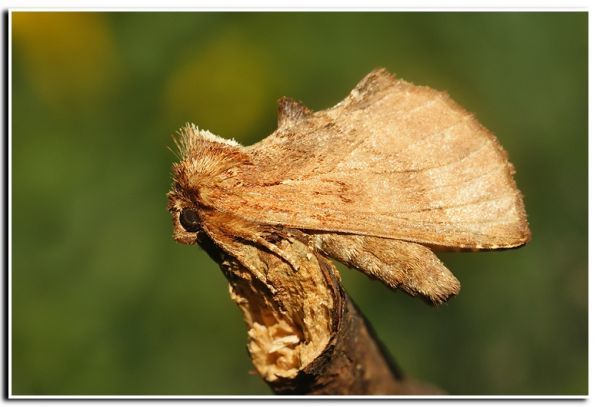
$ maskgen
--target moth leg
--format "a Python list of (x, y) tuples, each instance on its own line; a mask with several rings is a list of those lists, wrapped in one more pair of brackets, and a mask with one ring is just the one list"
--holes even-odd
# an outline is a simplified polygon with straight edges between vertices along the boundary
[(370, 277), (381, 281), (391, 288), (396, 289), (400, 288), (412, 296), (418, 296), (433, 304), (441, 304), (460, 291), (460, 283), (456, 278), (443, 264), (431, 250), (419, 244), (405, 241), (367, 236), (332, 234), (319, 234), (313, 236), (317, 248), (326, 255), (362, 272)]
[[(268, 288), (272, 290), (274, 289), (267, 280), (267, 271), (262, 261), (260, 261), (259, 249), (252, 245), (244, 244), (238, 241), (218, 228), (215, 227), (210, 229), (206, 230), (207, 238), (203, 241), (198, 238), (198, 243), (205, 251), (209, 252), (213, 250), (210, 246), (212, 244), (216, 245), (216, 250), (221, 250), (227, 255), (222, 258), (218, 258), (211, 256), (218, 264), (225, 264), (230, 260), (225, 257), (233, 258), (241, 267), (241, 269), (246, 270), (250, 273)], [(232, 270), (237, 268), (233, 267)]]
[(263, 247), (269, 251), (276, 255), (286, 262), (291, 266), (293, 270), (297, 272), (300, 268), (298, 261), (294, 258), (287, 252), (281, 249), (275, 244), (269, 241), (262, 236), (263, 233), (254, 229), (248, 228), (241, 228), (237, 230), (237, 236), (243, 239)]
[(204, 222), (206, 227), (215, 236), (217, 231), (222, 236), (221, 241), (225, 237), (231, 240), (236, 240), (239, 242), (245, 241), (265, 249), (276, 255), (289, 264), (295, 272), (300, 269), (299, 261), (290, 254), (280, 248), (275, 244), (267, 240), (263, 235), (273, 231), (239, 218), (233, 217), (227, 214), (213, 212), (204, 215)]
[(287, 253), (279, 248), (278, 246), (270, 242), (261, 236), (257, 235), (250, 236), (251, 241), (264, 247), (270, 251), (278, 256), (285, 261), (297, 272), (300, 268), (300, 266), (296, 260)]

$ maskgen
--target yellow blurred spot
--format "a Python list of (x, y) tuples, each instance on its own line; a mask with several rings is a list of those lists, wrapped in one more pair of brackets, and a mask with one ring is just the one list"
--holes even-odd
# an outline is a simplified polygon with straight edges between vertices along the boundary
[(17, 61), (23, 64), (23, 68), (33, 88), (44, 102), (57, 107), (71, 107), (78, 104), (92, 104), (106, 94), (111, 85), (115, 72), (116, 53), (111, 34), (105, 20), (105, 15), (99, 13), (51, 12), (12, 12), (13, 56)]
[(268, 73), (268, 62), (263, 54), (241, 38), (229, 36), (216, 41), (206, 48), (187, 55), (168, 81), (165, 95), (166, 111), (170, 120), (178, 123), (193, 122), (201, 128), (210, 130), (217, 135), (242, 141), (254, 131), (269, 111), (275, 113), (276, 105), (274, 100), (270, 100), (268, 89), (272, 80)]

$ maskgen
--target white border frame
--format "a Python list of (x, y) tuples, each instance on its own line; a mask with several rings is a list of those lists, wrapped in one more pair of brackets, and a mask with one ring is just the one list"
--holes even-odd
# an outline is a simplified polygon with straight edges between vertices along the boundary
[[(112, 400), (151, 399), (168, 400), (191, 399), (216, 400), (298, 400), (390, 400), (505, 400), (509, 401), (538, 399), (547, 400), (570, 400), (593, 399), (597, 394), (597, 369), (598, 353), (594, 346), (598, 339), (597, 326), (589, 316), (597, 309), (598, 302), (592, 295), (592, 287), (598, 287), (598, 279), (594, 273), (597, 263), (597, 256), (592, 249), (596, 247), (597, 240), (593, 226), (598, 225), (598, 217), (593, 209), (600, 205), (592, 180), (598, 172), (598, 164), (593, 161), (592, 151), (598, 151), (597, 138), (591, 137), (597, 128), (596, 121), (595, 98), (598, 88), (598, 84), (591, 72), (598, 72), (597, 51), (592, 45), (598, 37), (598, 27), (600, 20), (593, 11), (596, 6), (593, 0), (581, 1), (565, 6), (565, 0), (528, 1), (525, 7), (522, 1), (513, 0), (501, 2), (487, 1), (463, 1), (457, 6), (449, 6), (446, 0), (429, 0), (420, 2), (418, 7), (411, 1), (371, 0), (369, 7), (356, 0), (323, 2), (318, 0), (294, 1), (283, 7), (271, 2), (257, 2), (229, 0), (208, 0), (200, 8), (193, 0), (172, 0), (167, 7), (163, 1), (105, 0), (100, 7), (97, 1), (83, 0), (77, 2), (78, 7), (72, 7), (72, 2), (66, 1), (56, 2), (45, 0), (28, 1), (24, 7), (23, 1), (8, 0), (3, 4), (9, 8), (7, 22), (7, 82), (8, 101), (6, 121), (7, 135), (7, 199), (8, 209), (7, 226), (8, 230), (7, 253), (7, 290), (8, 294), (7, 331), (7, 397), (11, 399), (48, 400), (61, 399), (87, 400), (91, 399)], [(511, 11), (588, 12), (589, 42), (589, 127), (588, 131), (589, 149), (589, 224), (588, 315), (589, 338), (588, 347), (588, 396), (347, 396), (153, 396), (21, 396), (12, 394), (12, 183), (12, 28), (11, 23), (13, 11), (133, 11), (154, 11), (158, 12), (177, 11), (316, 11), (448, 11)]]

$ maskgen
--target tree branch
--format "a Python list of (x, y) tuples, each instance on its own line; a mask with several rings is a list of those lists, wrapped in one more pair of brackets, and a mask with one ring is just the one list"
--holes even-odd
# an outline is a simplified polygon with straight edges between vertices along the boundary
[(433, 386), (418, 382), (405, 376), (398, 367), (385, 347), (379, 340), (368, 321), (348, 296), (335, 277), (337, 273), (330, 262), (322, 262), (324, 274), (328, 274), (334, 291), (338, 310), (336, 327), (325, 350), (293, 379), (280, 379), (269, 384), (275, 393), (280, 394), (345, 395), (398, 395), (443, 394), (441, 390)]
[[(230, 284), (230, 294), (241, 309), (249, 329), (249, 352), (257, 371), (276, 394), (345, 395), (373, 395), (444, 394), (434, 386), (420, 383), (405, 376), (396, 365), (385, 348), (377, 338), (369, 323), (341, 287), (338, 271), (330, 261), (320, 255), (307, 255), (306, 242), (290, 239), (278, 242), (278, 246), (295, 262), (301, 262), (297, 270), (277, 256), (248, 245), (244, 245), (245, 257), (254, 259), (250, 265), (242, 266), (231, 257), (222, 254), (219, 263)], [(204, 243), (203, 247), (216, 258), (218, 252)]]

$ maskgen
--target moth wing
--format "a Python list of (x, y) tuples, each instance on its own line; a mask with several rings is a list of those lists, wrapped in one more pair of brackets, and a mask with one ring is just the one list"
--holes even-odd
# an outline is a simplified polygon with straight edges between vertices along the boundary
[(493, 135), (444, 93), (396, 79), (385, 70), (376, 70), (365, 77), (342, 102), (330, 109), (313, 113), (298, 103), (285, 99), (280, 109), (279, 128), (269, 137), (246, 149), (256, 170), (242, 173), (240, 182), (234, 192), (219, 196), (220, 209), (253, 221), (308, 230), (330, 231), (407, 240), (441, 248), (488, 249), (517, 247), (526, 243), (530, 236), (522, 197), (513, 179), (514, 171), (505, 152)]
[(372, 278), (379, 280), (392, 289), (401, 289), (413, 296), (418, 296), (434, 304), (443, 303), (460, 291), (460, 283), (457, 279), (444, 265), (431, 250), (420, 244), (391, 239), (380, 238), (368, 236), (344, 235), (328, 233), (313, 235), (314, 240), (318, 248), (326, 255), (362, 272)]

